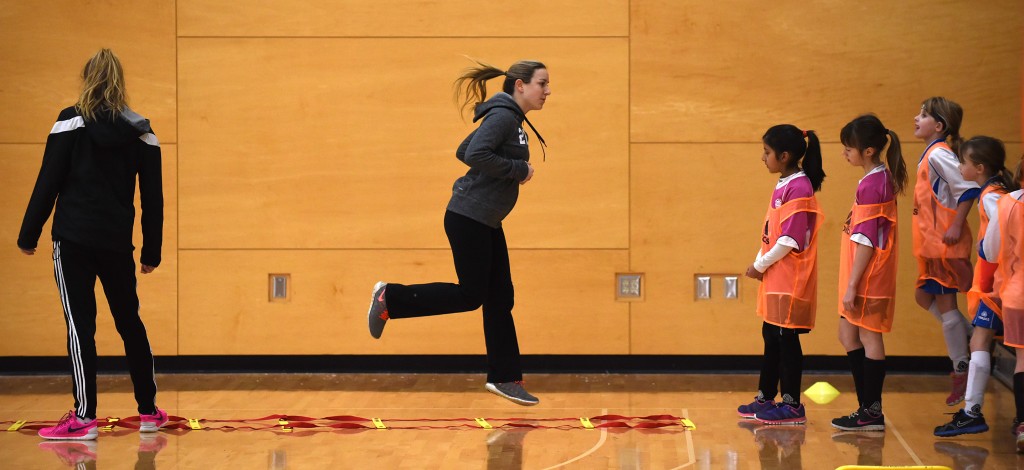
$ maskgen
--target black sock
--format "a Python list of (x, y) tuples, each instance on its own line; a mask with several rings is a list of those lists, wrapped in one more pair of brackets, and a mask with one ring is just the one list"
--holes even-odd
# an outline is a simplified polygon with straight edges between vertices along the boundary
[[(1019, 422), (1024, 422), (1024, 372), (1014, 373), (1013, 379), (1015, 404), (1016, 406), (1016, 417)], [(1024, 353), (1022, 350), (1017, 350), (1017, 353)]]
[(847, 352), (850, 368), (853, 378), (858, 401), (858, 405), (862, 405), (865, 401), (864, 394), (864, 379), (865, 369), (864, 365), (865, 355), (865, 350), (863, 347)]
[(803, 355), (799, 337), (795, 330), (782, 328), (780, 337), (781, 349), (781, 383), (780, 388), (784, 402), (797, 406), (800, 401)]
[[(864, 364), (864, 399), (861, 406), (880, 412), (881, 411), (882, 395), (884, 380), (886, 373), (885, 360), (876, 360), (865, 357)], [(877, 407), (873, 406), (877, 403)]]
[(764, 348), (763, 361), (760, 373), (759, 384), (759, 398), (766, 400), (772, 400), (776, 397), (778, 390), (780, 367), (780, 342), (779, 327), (764, 322), (762, 328), (762, 335), (764, 342)]

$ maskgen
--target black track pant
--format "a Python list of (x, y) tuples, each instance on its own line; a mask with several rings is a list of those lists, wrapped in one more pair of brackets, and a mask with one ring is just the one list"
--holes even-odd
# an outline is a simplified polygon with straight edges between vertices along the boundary
[(96, 368), (97, 356), (95, 339), (96, 317), (95, 281), (99, 277), (118, 332), (123, 340), (129, 369), (140, 414), (154, 414), (156, 388), (153, 356), (145, 328), (139, 315), (140, 305), (136, 290), (135, 263), (131, 252), (115, 252), (92, 249), (65, 241), (55, 241), (53, 251), (55, 277), (64, 311), (68, 335), (67, 349), (71, 365), (75, 411), (78, 417), (92, 419), (96, 417)]
[(514, 297), (506, 240), (502, 228), (493, 228), (461, 215), (449, 211), (445, 213), (444, 225), (451, 247), (459, 283), (435, 283), (412, 285), (388, 284), (384, 295), (390, 318), (409, 318), (472, 311), (483, 307), (484, 332), (488, 363), (488, 382), (496, 383), (522, 380), (520, 354), (512, 312)]

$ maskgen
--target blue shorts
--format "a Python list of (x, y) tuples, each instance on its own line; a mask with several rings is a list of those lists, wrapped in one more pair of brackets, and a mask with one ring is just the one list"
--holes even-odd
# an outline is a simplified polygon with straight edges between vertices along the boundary
[(942, 285), (936, 281), (932, 279), (926, 279), (923, 285), (918, 288), (921, 289), (927, 293), (932, 295), (955, 294), (959, 292), (958, 289), (946, 287)]
[(977, 311), (976, 315), (972, 323), (973, 326), (987, 328), (995, 331), (996, 336), (1002, 336), (1004, 329), (1003, 323), (996, 313), (987, 305), (983, 302), (980, 302)]

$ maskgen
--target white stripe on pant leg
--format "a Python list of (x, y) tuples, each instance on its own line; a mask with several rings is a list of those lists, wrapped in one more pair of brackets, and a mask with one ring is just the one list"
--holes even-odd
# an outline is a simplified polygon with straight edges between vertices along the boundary
[[(61, 263), (60, 245), (59, 242), (54, 242), (56, 255), (55, 264), (55, 270), (62, 303), (68, 328), (69, 344), (69, 358), (72, 363), (72, 377), (75, 382), (77, 391), (75, 396), (81, 406), (85, 404), (84, 376), (80, 350), (80, 345), (75, 327), (70, 312), (70, 300), (68, 296)], [(76, 410), (76, 413), (84, 415), (84, 410)]]
[(84, 373), (84, 366), (82, 361), (80, 341), (77, 334), (77, 330), (74, 324), (71, 312), (70, 301), (67, 291), (61, 262), (60, 243), (55, 241), (56, 258), (54, 262), (59, 290), (67, 324), (70, 343), (69, 354), (72, 364), (73, 376), (76, 386), (76, 397), (79, 402), (80, 409), (75, 412), (84, 417), (87, 408), (86, 387)]

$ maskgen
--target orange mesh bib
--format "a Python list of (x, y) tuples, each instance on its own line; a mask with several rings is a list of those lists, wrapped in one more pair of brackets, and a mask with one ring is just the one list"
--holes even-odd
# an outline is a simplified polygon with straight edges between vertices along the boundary
[(812, 329), (815, 323), (817, 271), (817, 231), (824, 220), (816, 199), (816, 197), (800, 198), (789, 201), (778, 208), (769, 208), (765, 218), (767, 233), (763, 239), (765, 253), (775, 245), (782, 232), (782, 223), (797, 213), (806, 212), (817, 214), (816, 221), (811, 231), (810, 240), (804, 250), (799, 252), (794, 250), (769, 267), (765, 273), (759, 288), (757, 313), (765, 322), (785, 328)]
[[(994, 284), (995, 272), (997, 268), (997, 264), (985, 260), (979, 257), (975, 266), (972, 287), (966, 294), (968, 305), (969, 314), (972, 318), (977, 312), (979, 304), (983, 303), (1002, 318), (1001, 306), (998, 297), (999, 286)], [(979, 231), (979, 239), (985, 234), (990, 221), (986, 212), (979, 206), (979, 216), (980, 220)], [(1006, 191), (999, 186), (987, 185), (982, 192), (979, 201), (983, 201), (988, 194), (993, 193), (1005, 195)]]
[(999, 297), (1002, 303), (1002, 310), (1004, 322), (1004, 343), (1008, 346), (1024, 349), (1024, 202), (1008, 196), (999, 199), (999, 218), (1001, 241), (995, 283), (999, 284)]
[[(839, 276), (839, 313), (852, 324), (877, 332), (887, 332), (891, 331), (895, 307), (895, 296), (898, 255), (897, 244), (897, 201), (893, 200), (881, 204), (853, 205), (849, 221), (844, 228), (842, 235)], [(858, 284), (853, 311), (845, 311), (842, 301), (850, 279), (857, 243), (850, 240), (852, 227), (874, 218), (884, 218), (890, 222), (891, 226), (883, 248), (875, 247), (871, 258)]]
[(955, 220), (956, 211), (945, 207), (937, 200), (931, 188), (929, 174), (929, 158), (939, 148), (950, 149), (947, 144), (941, 142), (932, 146), (925, 155), (922, 162), (918, 165), (917, 178), (914, 191), (913, 230), (914, 255), (917, 259), (919, 275), (917, 282), (918, 287), (922, 287), (927, 279), (931, 279), (948, 288), (953, 288), (963, 292), (969, 290), (973, 274), (970, 262), (970, 252), (973, 246), (973, 240), (969, 227), (964, 223), (959, 241), (953, 245), (943, 244), (943, 237)]

